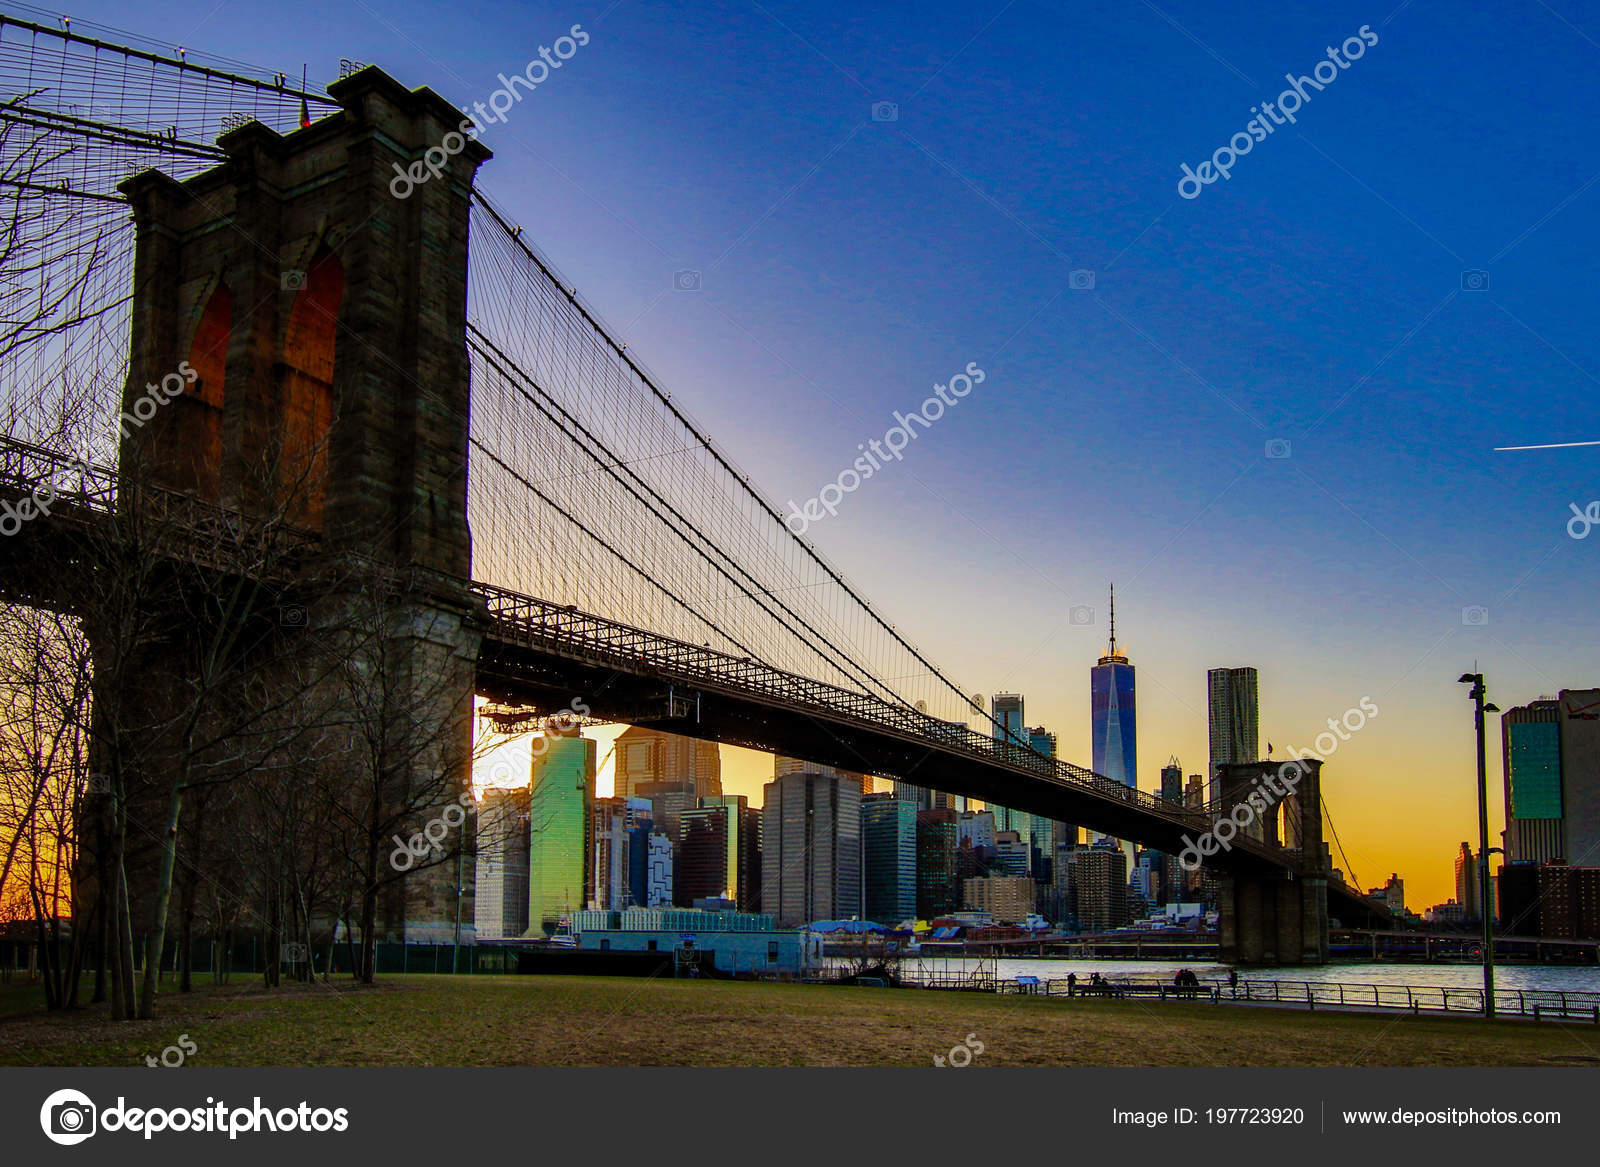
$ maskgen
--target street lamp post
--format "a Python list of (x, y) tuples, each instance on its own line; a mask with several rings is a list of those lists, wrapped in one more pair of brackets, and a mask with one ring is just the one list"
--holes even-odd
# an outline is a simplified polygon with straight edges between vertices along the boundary
[(1463, 674), (1458, 682), (1471, 685), (1469, 697), (1474, 703), (1477, 756), (1477, 783), (1480, 841), (1478, 861), (1479, 899), (1482, 933), (1484, 1017), (1491, 1021), (1495, 1015), (1494, 990), (1494, 964), (1493, 907), (1491, 903), (1490, 884), (1485, 736), (1485, 713), (1499, 713), (1498, 707), (1485, 703), (1486, 687), (1483, 674)]

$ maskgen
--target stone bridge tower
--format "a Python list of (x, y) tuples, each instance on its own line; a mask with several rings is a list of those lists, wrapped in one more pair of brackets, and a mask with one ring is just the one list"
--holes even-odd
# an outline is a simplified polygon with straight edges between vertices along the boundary
[(1325, 963), (1329, 960), (1328, 869), (1323, 839), (1320, 787), (1321, 760), (1298, 759), (1280, 763), (1271, 761), (1223, 765), (1217, 778), (1218, 796), (1213, 808), (1213, 822), (1250, 820), (1241, 830), (1267, 845), (1286, 848), (1297, 860), (1289, 870), (1266, 865), (1258, 873), (1238, 864), (1218, 874), (1219, 958), (1226, 963), (1296, 965)]
[[(490, 152), (456, 133), (463, 115), (430, 89), (408, 90), (374, 67), (329, 86), (343, 110), (284, 136), (254, 121), (221, 136), (226, 161), (182, 183), (153, 170), (126, 180), (136, 231), (130, 375), (123, 410), (148, 424), (123, 425), (121, 465), (138, 466), (148, 481), (250, 516), (278, 516), (321, 537), (316, 557), (342, 583), (285, 617), (312, 637), (349, 624), (369, 593), (351, 554), (397, 584), (383, 613), (385, 646), (409, 689), (416, 721), (438, 728), (436, 745), (403, 758), (419, 784), (448, 769), (457, 788), (469, 781), (472, 698), (478, 638), (477, 608), (464, 582), (471, 576), (466, 501), (469, 367), (465, 335), (469, 201), (476, 168)], [(379, 939), (450, 940), (457, 921), (470, 938), (472, 867), (453, 862), (420, 869), (391, 886), (374, 927)], [(440, 173), (408, 188), (392, 180), (431, 149), (460, 142)], [(138, 400), (176, 372), (186, 382), (181, 394), (153, 411)], [(430, 821), (421, 807), (413, 832)]]

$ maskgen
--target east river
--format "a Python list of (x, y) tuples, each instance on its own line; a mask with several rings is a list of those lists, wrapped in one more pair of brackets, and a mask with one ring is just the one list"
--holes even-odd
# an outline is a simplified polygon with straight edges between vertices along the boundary
[[(1018, 976), (1034, 976), (1043, 980), (1063, 980), (1073, 972), (1082, 986), (1096, 972), (1111, 980), (1162, 981), (1170, 983), (1178, 970), (1188, 968), (1204, 981), (1227, 978), (1229, 966), (1201, 961), (1124, 960), (948, 957), (908, 957), (902, 969), (908, 977), (940, 977), (992, 970), (997, 979), (1009, 981)], [(1482, 986), (1482, 967), (1476, 964), (1351, 962), (1324, 965), (1262, 968), (1241, 967), (1237, 970), (1241, 979), (1328, 983), (1400, 985), (1476, 989)], [(1600, 969), (1592, 965), (1497, 965), (1494, 973), (1497, 989), (1600, 992)]]

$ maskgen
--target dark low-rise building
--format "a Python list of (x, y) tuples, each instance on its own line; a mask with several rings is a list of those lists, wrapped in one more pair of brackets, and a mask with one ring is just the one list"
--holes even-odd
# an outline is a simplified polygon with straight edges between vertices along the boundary
[(1600, 867), (1579, 867), (1556, 861), (1544, 864), (1512, 863), (1501, 867), (1498, 880), (1500, 933), (1513, 936), (1535, 936), (1546, 939), (1600, 939)]

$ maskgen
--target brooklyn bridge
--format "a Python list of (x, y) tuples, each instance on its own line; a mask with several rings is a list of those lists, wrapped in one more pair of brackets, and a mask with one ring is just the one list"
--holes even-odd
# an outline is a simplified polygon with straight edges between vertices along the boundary
[[(117, 698), (96, 692), (97, 714), (153, 723), (219, 652), (277, 654), (255, 677), (251, 700), (285, 706), (298, 669), (281, 643), (338, 643), (367, 596), (383, 596), (382, 650), (407, 686), (407, 718), (445, 729), (384, 761), (421, 813), (470, 781), (474, 695), (535, 713), (559, 710), (580, 694), (596, 720), (643, 721), (668, 732), (782, 753), (1006, 806), (1176, 853), (1244, 801), (1251, 773), (1213, 783), (1207, 805), (1188, 808), (997, 738), (986, 712), (804, 537), (684, 406), (605, 326), (478, 182), (493, 183), (490, 150), (458, 130), (462, 113), (437, 94), (351, 61), (325, 90), (0, 16), (0, 186), (33, 269), (28, 286), (6, 286), (4, 358), (10, 429), (0, 449), (0, 490), (20, 520), (0, 545), (0, 584), (8, 601), (81, 617), (98, 662), (145, 601), (111, 605), (131, 569), (190, 597), (182, 627), (164, 626), (127, 655), (145, 678)], [(1355, 927), (1377, 909), (1334, 875), (1324, 842), (1320, 764), (1309, 762), (1299, 790), (1215, 857), (1224, 955), (1243, 961), (1326, 961), (1330, 914)], [(401, 936), (433, 936), (457, 909), (452, 873), (431, 868), (397, 884), (365, 924)], [(179, 790), (173, 768), (215, 764), (188, 756), (175, 729), (108, 766), (116, 789)], [(125, 797), (170, 868), (177, 858), (176, 802), (163, 831), (160, 798)], [(219, 650), (208, 623), (230, 619), (268, 630)], [(216, 596), (249, 592), (240, 610)]]

